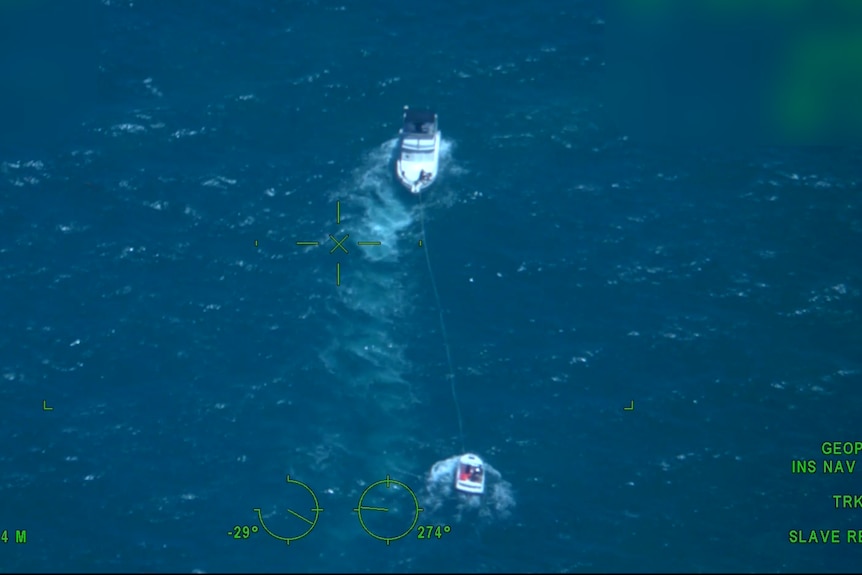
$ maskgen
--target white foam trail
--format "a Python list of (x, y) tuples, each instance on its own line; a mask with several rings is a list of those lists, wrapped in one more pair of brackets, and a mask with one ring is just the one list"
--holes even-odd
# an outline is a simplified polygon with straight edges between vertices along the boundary
[[(409, 308), (412, 291), (408, 289), (409, 275), (399, 265), (401, 236), (414, 223), (409, 193), (399, 187), (390, 168), (398, 140), (394, 139), (380, 145), (365, 156), (359, 166), (350, 173), (345, 183), (329, 193), (330, 203), (341, 202), (341, 222), (337, 238), (349, 233), (348, 254), (340, 254), (342, 284), (335, 288), (335, 299), (330, 301), (332, 314), (339, 318), (333, 325), (333, 343), (321, 352), (321, 358), (330, 373), (347, 378), (339, 388), (339, 393), (372, 401), (385, 412), (401, 411), (412, 404), (415, 398), (405, 375), (411, 369), (406, 354), (405, 338), (399, 332)], [(355, 242), (380, 242), (382, 245), (360, 246)]]
[(332, 202), (341, 201), (343, 211), (342, 224), (357, 241), (381, 242), (381, 246), (367, 246), (358, 249), (363, 257), (371, 261), (396, 262), (400, 256), (399, 243), (400, 233), (411, 225), (414, 221), (408, 197), (404, 196), (395, 182), (391, 168), (393, 155), (397, 144), (397, 139), (392, 139), (369, 153), (358, 168), (351, 174), (350, 181), (329, 196)]
[[(375, 400), (378, 405), (393, 413), (414, 405), (417, 401), (406, 374), (412, 369), (406, 353), (409, 340), (404, 327), (408, 322), (418, 281), (400, 262), (402, 252), (416, 248), (419, 237), (417, 222), (419, 206), (417, 199), (397, 182), (394, 172), (394, 161), (399, 139), (394, 138), (369, 151), (342, 184), (329, 193), (329, 203), (341, 202), (341, 227), (334, 235), (339, 238), (348, 233), (349, 254), (340, 254), (342, 284), (335, 289), (336, 296), (329, 311), (338, 317), (338, 325), (333, 324), (332, 344), (322, 351), (320, 357), (329, 372), (349, 377), (341, 392)], [(441, 180), (445, 181), (445, 171), (452, 166), (451, 154), (455, 144), (443, 139), (441, 146)], [(427, 193), (446, 194), (439, 180)], [(357, 246), (358, 242), (381, 242), (380, 246)]]

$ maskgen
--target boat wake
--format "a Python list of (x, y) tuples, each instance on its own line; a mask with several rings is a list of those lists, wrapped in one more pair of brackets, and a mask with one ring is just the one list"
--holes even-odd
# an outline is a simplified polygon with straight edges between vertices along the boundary
[[(332, 260), (340, 263), (340, 286), (333, 286), (335, 297), (330, 299), (330, 314), (335, 317), (332, 327), (332, 343), (321, 352), (320, 356), (329, 373), (347, 379), (337, 392), (353, 399), (367, 400), (377, 410), (389, 413), (402, 411), (415, 403), (415, 397), (406, 376), (411, 369), (406, 354), (407, 329), (404, 324), (411, 310), (411, 278), (400, 264), (403, 237), (414, 221), (412, 210), (399, 196), (401, 192), (390, 173), (391, 159), (398, 140), (392, 139), (371, 151), (343, 184), (329, 194), (330, 204), (340, 203), (341, 222), (334, 236), (339, 239), (349, 234), (345, 246), (349, 253), (337, 253)], [(356, 242), (380, 242), (380, 245), (359, 246)]]
[[(425, 432), (415, 409), (421, 399), (412, 382), (415, 369), (407, 355), (416, 332), (413, 319), (416, 294), (426, 293), (421, 284), (428, 280), (414, 269), (418, 257), (420, 205), (395, 179), (393, 162), (398, 140), (392, 139), (371, 150), (343, 182), (327, 195), (330, 205), (340, 202), (340, 223), (332, 233), (338, 240), (349, 234), (345, 245), (349, 252), (332, 254), (332, 267), (338, 261), (341, 267), (341, 286), (331, 285), (331, 297), (325, 297), (330, 336), (319, 353), (320, 361), (333, 379), (328, 387), (336, 404), (349, 405), (348, 414), (330, 415), (342, 427), (349, 419), (353, 437), (362, 439), (354, 445), (345, 445), (345, 450), (359, 467), (379, 473), (398, 468), (408, 471), (419, 463), (413, 459), (417, 438)], [(488, 489), (477, 506), (475, 501), (462, 503), (457, 513), (475, 508), (484, 518), (502, 517), (513, 504), (509, 487), (490, 467)], [(449, 192), (444, 180), (425, 192), (425, 214), (430, 207), (451, 205), (445, 198)], [(450, 484), (437, 486), (431, 482), (431, 508), (441, 508), (454, 497)], [(452, 144), (444, 140), (441, 146), (441, 171), (444, 176), (451, 165)], [(360, 246), (355, 242), (380, 242), (380, 246)], [(409, 253), (412, 267), (404, 265)]]
[(391, 168), (391, 160), (398, 143), (396, 138), (384, 143), (367, 155), (363, 162), (351, 175), (347, 183), (329, 195), (332, 204), (340, 200), (343, 208), (342, 223), (345, 227), (350, 228), (351, 238), (356, 236), (357, 241), (379, 241), (383, 245), (362, 251), (362, 257), (370, 261), (396, 262), (400, 256), (399, 241), (402, 232), (414, 222), (413, 210), (402, 200), (402, 191), (394, 183)]
[[(341, 223), (333, 235), (338, 239), (350, 234), (346, 243), (349, 254), (338, 253), (341, 273), (341, 285), (334, 288), (336, 297), (331, 300), (329, 312), (339, 318), (331, 344), (321, 351), (320, 357), (330, 374), (350, 375), (349, 385), (340, 387), (352, 396), (372, 400), (376, 407), (388, 412), (397, 412), (414, 406), (418, 401), (407, 379), (411, 367), (406, 355), (414, 294), (420, 289), (419, 279), (401, 264), (403, 252), (417, 248), (419, 233), (415, 225), (419, 217), (419, 205), (398, 184), (394, 176), (393, 160), (398, 146), (398, 138), (393, 138), (370, 151), (344, 182), (329, 193), (328, 199), (331, 206), (340, 201)], [(451, 156), (453, 144), (445, 139), (441, 143), (441, 171), (445, 174), (452, 165)], [(447, 202), (439, 182), (426, 193), (433, 197), (437, 191), (441, 192), (431, 206)], [(359, 242), (381, 242), (373, 246), (357, 246)]]
[(460, 456), (459, 454), (434, 464), (426, 479), (426, 495), (422, 500), (426, 510), (431, 514), (452, 517), (457, 523), (464, 519), (477, 517), (481, 520), (492, 522), (508, 518), (516, 504), (510, 484), (502, 478), (500, 473), (485, 461), (486, 485), (484, 494), (476, 495), (459, 492), (454, 487), (454, 479)]

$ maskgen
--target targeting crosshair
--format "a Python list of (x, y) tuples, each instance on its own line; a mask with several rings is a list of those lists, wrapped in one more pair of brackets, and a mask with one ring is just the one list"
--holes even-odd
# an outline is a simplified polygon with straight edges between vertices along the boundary
[[(348, 250), (343, 243), (351, 236), (347, 233), (340, 240), (331, 234), (327, 237), (336, 244), (330, 249), (329, 253), (334, 254), (338, 249), (345, 254), (349, 254)], [(355, 243), (359, 246), (379, 246), (383, 243), (379, 241), (359, 241)], [(336, 286), (341, 286), (341, 269), (340, 262), (336, 262)], [(313, 241), (297, 241), (295, 245), (302, 246), (319, 246), (321, 242)], [(340, 208), (341, 204), (340, 200), (336, 202), (336, 224), (341, 225), (341, 212)]]
[(299, 481), (293, 479), (288, 474), (286, 478), (287, 484), (293, 484), (301, 486), (309, 492), (315, 505), (309, 510), (315, 515), (312, 520), (293, 510), (288, 507), (287, 512), (309, 524), (307, 530), (299, 535), (292, 537), (286, 537), (275, 534), (268, 528), (264, 522), (260, 507), (252, 510), (257, 514), (262, 527), (264, 531), (274, 538), (283, 541), (289, 546), (291, 542), (302, 538), (308, 535), (314, 528), (318, 520), (319, 514), (324, 511), (319, 505), (316, 496), (309, 486)]
[[(385, 479), (376, 482), (368, 486), (363, 492), (359, 499), (357, 507), (352, 510), (357, 513), (360, 524), (367, 533), (376, 539), (385, 541), (387, 546), (393, 541), (400, 539), (408, 535), (415, 527), (419, 519), (419, 514), (423, 511), (414, 492), (405, 484), (399, 481), (391, 479), (388, 474)], [(402, 533), (396, 536), (388, 537), (379, 535), (370, 529), (363, 518), (363, 512), (376, 513), (387, 513), (391, 510), (387, 507), (364, 505), (363, 501), (374, 488), (383, 484), (388, 490), (393, 486), (399, 487), (406, 491), (410, 496), (414, 505), (412, 522), (408, 528)]]

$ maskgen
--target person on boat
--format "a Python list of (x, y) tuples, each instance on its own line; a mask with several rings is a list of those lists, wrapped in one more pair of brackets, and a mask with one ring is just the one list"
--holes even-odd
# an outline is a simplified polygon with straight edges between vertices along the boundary
[(465, 466), (466, 467), (462, 467), (460, 475), (460, 480), (463, 481), (468, 481), (470, 478), (470, 473), (469, 468)]
[(481, 479), (482, 471), (481, 467), (476, 466), (472, 468), (471, 473), (469, 479), (473, 482), (479, 482)]

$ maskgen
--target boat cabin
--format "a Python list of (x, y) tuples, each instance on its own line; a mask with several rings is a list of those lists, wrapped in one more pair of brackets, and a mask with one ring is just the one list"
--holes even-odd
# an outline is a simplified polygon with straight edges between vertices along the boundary
[(407, 137), (414, 138), (434, 138), (437, 128), (436, 124), (437, 122), (436, 114), (428, 110), (418, 110), (406, 109), (404, 115), (404, 125), (401, 132)]

